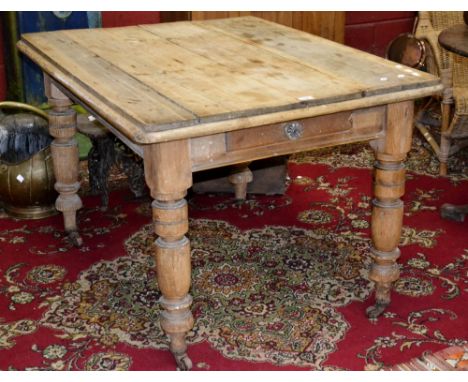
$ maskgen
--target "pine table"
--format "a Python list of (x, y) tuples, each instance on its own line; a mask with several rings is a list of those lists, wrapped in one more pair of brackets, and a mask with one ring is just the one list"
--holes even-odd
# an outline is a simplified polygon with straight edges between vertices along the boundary
[(375, 282), (376, 303), (367, 312), (370, 317), (379, 316), (390, 302), (391, 285), (399, 276), (397, 257), (402, 224), (405, 172), (403, 162), (411, 146), (414, 100), (440, 91), (442, 86), (436, 77), (325, 39), (254, 17), (235, 18), (194, 22), (180, 22), (105, 29), (67, 30), (22, 35), (18, 48), (41, 67), (45, 74), (46, 94), (52, 108), (49, 114), (50, 133), (55, 139), (51, 145), (58, 196), (56, 207), (63, 212), (65, 229), (76, 246), (81, 244), (75, 213), (80, 207), (77, 146), (74, 137), (76, 130), (76, 114), (70, 107), (73, 102), (79, 103), (144, 160), (146, 181), (151, 191), (154, 228), (158, 238), (155, 245), (158, 284), (162, 294), (160, 324), (170, 339), (170, 348), (180, 369), (190, 369), (192, 365), (187, 355), (185, 336), (194, 324), (189, 291), (191, 283), (190, 243), (185, 235), (188, 230), (187, 189), (192, 186), (192, 172), (236, 164), (241, 180), (249, 161), (307, 150), (369, 140), (375, 152), (374, 188), (371, 253), (374, 261), (368, 277)]

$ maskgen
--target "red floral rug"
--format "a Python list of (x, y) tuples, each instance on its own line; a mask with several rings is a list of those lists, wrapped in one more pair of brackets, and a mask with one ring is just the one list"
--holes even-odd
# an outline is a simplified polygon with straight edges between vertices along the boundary
[(468, 371), (468, 345), (464, 347), (458, 346), (449, 347), (435, 353), (426, 352), (420, 357), (413, 359), (408, 362), (394, 366), (385, 370), (396, 371)]
[[(189, 333), (189, 352), (196, 370), (376, 370), (407, 362), (425, 352), (436, 352), (451, 346), (462, 346), (468, 343), (467, 267), (468, 249), (468, 221), (458, 223), (440, 219), (439, 208), (443, 203), (467, 204), (468, 182), (463, 157), (452, 163), (452, 176), (444, 179), (434, 176), (431, 156), (422, 156), (420, 147), (410, 156), (405, 205), (406, 209), (401, 247), (401, 278), (395, 285), (392, 304), (384, 315), (375, 320), (366, 319), (365, 310), (373, 301), (373, 284), (367, 281), (371, 185), (370, 152), (359, 144), (332, 151), (325, 150), (294, 156), (289, 164), (290, 186), (284, 196), (252, 196), (242, 205), (235, 203), (231, 195), (193, 195), (189, 198), (191, 225), (194, 330)], [(158, 324), (159, 294), (150, 247), (154, 239), (150, 224), (149, 202), (130, 202), (127, 189), (112, 192), (109, 211), (99, 211), (99, 197), (85, 196), (85, 208), (78, 214), (85, 245), (77, 250), (64, 240), (60, 215), (38, 221), (16, 221), (0, 218), (0, 370), (175, 370), (175, 364), (167, 348), (167, 341)]]

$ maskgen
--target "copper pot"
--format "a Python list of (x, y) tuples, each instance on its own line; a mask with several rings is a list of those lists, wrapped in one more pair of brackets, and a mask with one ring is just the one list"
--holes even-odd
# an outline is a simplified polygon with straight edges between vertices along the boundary
[(404, 33), (399, 35), (389, 43), (386, 53), (386, 58), (392, 61), (414, 68), (419, 69), (424, 66), (426, 55), (426, 49), (423, 41), (418, 39), (413, 35), (409, 33)]

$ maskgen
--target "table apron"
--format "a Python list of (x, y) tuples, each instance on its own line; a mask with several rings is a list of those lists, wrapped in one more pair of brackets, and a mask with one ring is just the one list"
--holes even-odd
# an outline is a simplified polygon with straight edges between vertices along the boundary
[[(377, 139), (384, 135), (386, 110), (386, 105), (384, 105), (302, 119), (280, 123), (266, 125), (199, 137), (189, 138), (191, 151), (191, 162), (192, 172), (210, 169), (266, 158), (290, 154), (314, 149)], [(76, 102), (80, 104), (133, 151), (139, 156), (143, 157), (144, 146), (133, 142), (107, 121), (88, 105), (82, 102), (69, 91), (59, 86), (64, 93)], [(299, 126), (300, 131), (288, 136), (288, 132), (294, 132), (294, 126)]]
[[(189, 138), (190, 146), (192, 172), (200, 171), (245, 162), (320, 148), (340, 145), (349, 143), (374, 140), (383, 136), (385, 127), (386, 106), (377, 106), (353, 111), (349, 111), (275, 124), (266, 125), (239, 130), (193, 138)], [(86, 105), (82, 105), (115, 135), (138, 155), (143, 158), (144, 145), (136, 144), (123, 135), (115, 128)], [(299, 126), (300, 133), (287, 136), (291, 129), (294, 133), (294, 126)], [(293, 128), (288, 130), (288, 126)]]
[(385, 124), (386, 106), (379, 106), (353, 111), (349, 111), (316, 117), (263, 126), (200, 137), (190, 139), (192, 168), (193, 172), (265, 158), (289, 154), (324, 147), (335, 146), (354, 142), (374, 140), (383, 136)]

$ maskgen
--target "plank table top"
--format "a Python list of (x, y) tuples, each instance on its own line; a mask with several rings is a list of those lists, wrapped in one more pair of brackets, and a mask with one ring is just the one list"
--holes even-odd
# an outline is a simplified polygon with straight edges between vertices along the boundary
[(322, 38), (254, 17), (241, 17), (229, 19), (171, 23), (114, 28), (54, 31), (22, 35), (17, 47), (38, 64), (53, 79), (132, 141), (141, 144), (161, 142), (241, 129), (259, 125), (315, 116), (421, 97), (434, 93), (440, 86), (438, 79), (428, 74)]

